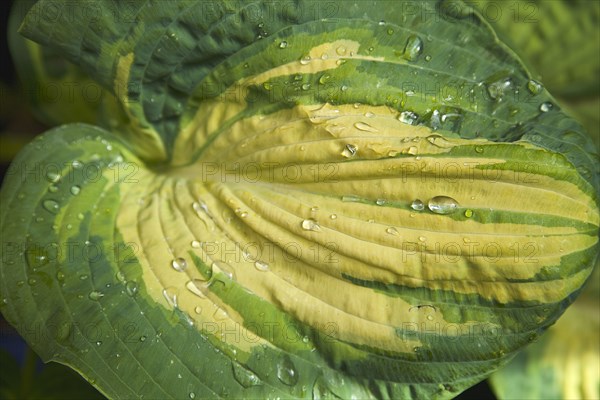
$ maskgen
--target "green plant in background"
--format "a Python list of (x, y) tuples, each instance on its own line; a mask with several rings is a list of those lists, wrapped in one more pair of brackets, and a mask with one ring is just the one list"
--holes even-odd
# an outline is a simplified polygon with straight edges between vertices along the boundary
[[(598, 155), (590, 139), (508, 47), (501, 42), (481, 15), (462, 3), (452, 1), (405, 4), (401, 2), (208, 2), (111, 2), (79, 3), (43, 0), (33, 5), (20, 31), (45, 47), (27, 44), (17, 62), (32, 60), (37, 67), (26, 73), (42, 82), (50, 77), (70, 82), (85, 73), (111, 94), (87, 110), (70, 112), (61, 105), (32, 99), (50, 123), (94, 120), (98, 126), (67, 123), (37, 138), (17, 156), (1, 189), (3, 248), (0, 285), (1, 311), (42, 358), (72, 366), (109, 398), (297, 397), (302, 398), (450, 398), (494, 372), (556, 321), (574, 299), (590, 275), (598, 254)], [(51, 75), (48, 54), (67, 58), (59, 76)], [(544, 359), (525, 353), (505, 374), (529, 360), (544, 369)], [(509, 390), (502, 374), (492, 381)]]

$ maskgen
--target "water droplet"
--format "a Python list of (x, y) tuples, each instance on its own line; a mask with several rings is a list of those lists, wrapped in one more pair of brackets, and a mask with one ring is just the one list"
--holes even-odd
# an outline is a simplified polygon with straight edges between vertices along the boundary
[(446, 196), (436, 196), (429, 200), (428, 204), (428, 208), (433, 212), (437, 214), (444, 214), (442, 215), (450, 214), (456, 211), (458, 207), (458, 204), (456, 200), (450, 197)]
[(31, 286), (35, 286), (37, 284), (37, 280), (34, 278), (29, 278), (28, 280), (28, 284)]
[(309, 64), (311, 61), (311, 57), (308, 55), (304, 55), (300, 60), (300, 64), (305, 65)]
[(535, 96), (536, 95), (540, 93), (543, 89), (543, 88), (542, 84), (534, 80), (529, 80), (529, 82), (527, 84), (527, 88), (531, 94)]
[(331, 214), (330, 217), (330, 219), (334, 220), (337, 219), (337, 215), (335, 214)]
[(486, 88), (488, 93), (491, 98), (495, 100), (500, 101), (504, 95), (504, 92), (509, 90), (512, 84), (511, 79), (507, 77), (503, 77), (503, 78), (496, 80), (492, 82), (488, 83)]
[(248, 216), (248, 212), (243, 210), (239, 208), (238, 207), (235, 211), (237, 215), (242, 218), (246, 218)]
[(434, 319), (432, 315), (428, 315), (427, 318), (430, 322), (431, 321)]
[(62, 272), (60, 271), (56, 273), (56, 279), (61, 282), (65, 280), (65, 274)]
[(325, 84), (330, 79), (330, 75), (326, 74), (323, 74), (319, 79), (319, 83), (321, 84)]
[(103, 297), (104, 297), (104, 294), (102, 292), (98, 291), (91, 291), (88, 296), (90, 300), (97, 301)]
[(140, 339), (139, 337), (140, 342), (145, 342), (147, 338), (146, 336), (142, 335), (141, 337), (140, 335)]
[(372, 112), (366, 112), (364, 115), (365, 117), (370, 118), (374, 117), (376, 115)]
[(467, 209), (464, 213), (465, 217), (469, 218), (473, 216), (473, 211), (471, 209)]
[(129, 296), (133, 297), (137, 294), (138, 290), (138, 286), (137, 282), (133, 281), (129, 281), (125, 284), (126, 292)]
[(475, 152), (479, 153), (483, 153), (484, 149), (482, 146), (476, 146), (475, 148)]
[(97, 346), (101, 346), (102, 345), (102, 341), (97, 341), (96, 344)]
[(70, 191), (72, 195), (78, 195), (80, 192), (81, 188), (79, 186), (75, 185), (71, 187)]
[(58, 187), (55, 185), (51, 185), (48, 187), (48, 191), (51, 193), (56, 193), (58, 191)]
[(358, 197), (353, 195), (348, 195), (346, 196), (342, 196), (341, 200), (343, 201), (341, 202), (359, 202), (362, 200)]
[(201, 314), (202, 312), (202, 308), (200, 306), (196, 306), (194, 309), (194, 312), (197, 314)]
[(52, 171), (50, 171), (46, 173), (46, 177), (49, 182), (53, 183), (57, 183), (60, 179), (61, 175), (57, 173)]
[(353, 157), (356, 153), (358, 148), (357, 147), (356, 145), (350, 144), (346, 144), (346, 145), (341, 153), (341, 155), (347, 158)]
[(432, 58), (431, 55), (426, 55), (425, 57), (425, 61), (429, 62), (429, 60), (430, 62)]
[(416, 211), (422, 211), (425, 209), (425, 205), (421, 200), (417, 199), (411, 203), (410, 208), (411, 208)]
[(311, 85), (308, 83), (306, 83), (301, 86), (302, 90), (307, 91), (305, 90), (309, 90)]
[(415, 146), (410, 146), (406, 151), (407, 154), (413, 155), (417, 155), (418, 153), (418, 148)]
[(206, 293), (208, 290), (209, 285), (208, 282), (198, 279), (193, 279), (195, 280), (191, 280), (186, 283), (186, 287), (190, 292), (199, 297), (204, 298), (206, 297)]
[(172, 287), (167, 287), (169, 288), (163, 289), (162, 293), (168, 304), (175, 308), (178, 308), (177, 299), (178, 290)]
[(376, 205), (381, 206), (382, 206), (387, 202), (383, 199), (378, 199), (375, 201)]
[(404, 111), (399, 114), (398, 119), (400, 122), (411, 125), (415, 125), (417, 123), (418, 119), (418, 115), (411, 111)]
[(354, 125), (355, 128), (361, 131), (372, 132), (379, 132), (379, 130), (366, 123), (362, 122), (358, 122), (354, 123)]
[(256, 269), (260, 271), (264, 272), (269, 270), (269, 264), (265, 262), (258, 260), (254, 263)]
[(72, 168), (77, 169), (81, 168), (83, 165), (81, 161), (77, 160), (73, 160), (71, 163)]
[(196, 249), (201, 247), (201, 243), (200, 242), (196, 240), (192, 240), (191, 245), (192, 248), (196, 248)]
[(83, 213), (79, 213), (78, 212), (77, 217), (79, 220), (83, 220), (85, 217)]
[(336, 53), (341, 56), (345, 55), (347, 50), (346, 47), (342, 46), (340, 46), (336, 48)]
[(189, 395), (190, 399), (194, 399), (195, 398), (195, 394), (194, 392), (190, 392)]
[(390, 27), (387, 31), (388, 36), (389, 35), (392, 35), (394, 32), (395, 31), (391, 28)]
[(392, 227), (388, 227), (386, 230), (386, 233), (391, 235), (398, 236), (399, 234), (398, 230), (396, 228)]
[(288, 45), (289, 44), (285, 41), (281, 41), (279, 45), (279, 49), (280, 48), (282, 49), (287, 47)]
[(320, 227), (317, 222), (313, 219), (306, 219), (302, 221), (301, 225), (302, 229), (310, 231), (321, 231)]
[(409, 61), (416, 61), (422, 52), (423, 50), (423, 42), (419, 36), (413, 34), (408, 37), (406, 44), (404, 49), (403, 58)]
[(42, 204), (44, 209), (53, 214), (54, 214), (58, 213), (59, 209), (60, 208), (59, 203), (54, 200), (44, 200)]
[(265, 90), (270, 91), (272, 88), (272, 84), (268, 83), (269, 82), (264, 82), (263, 85), (262, 85)]
[(241, 384), (242, 386), (247, 388), (253, 386), (259, 385), (261, 382), (259, 378), (255, 374), (243, 367), (237, 363), (233, 362), (232, 364), (233, 372), (235, 380)]
[(172, 260), (171, 264), (172, 266), (176, 271), (181, 272), (185, 271), (187, 267), (187, 263), (185, 259), (180, 257)]
[(285, 384), (290, 386), (294, 386), (298, 381), (299, 377), (297, 372), (293, 363), (288, 355), (284, 355), (280, 361), (277, 365), (277, 376), (280, 381)]
[(422, 242), (426, 241), (426, 237), (422, 236), (419, 236), (418, 240)]
[(553, 108), (553, 104), (550, 102), (545, 102), (540, 105), (540, 111), (544, 112), (548, 112)]

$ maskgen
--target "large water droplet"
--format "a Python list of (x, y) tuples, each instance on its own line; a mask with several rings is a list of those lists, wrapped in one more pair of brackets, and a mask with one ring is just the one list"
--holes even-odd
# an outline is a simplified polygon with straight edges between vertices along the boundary
[(57, 214), (59, 210), (60, 207), (58, 202), (54, 200), (49, 199), (43, 201), (42, 205), (44, 209), (53, 214)]
[(318, 223), (313, 219), (306, 219), (302, 221), (301, 225), (302, 229), (310, 231), (320, 231), (321, 229)]
[(348, 158), (352, 157), (356, 154), (357, 150), (358, 149), (356, 145), (350, 144), (346, 144), (341, 154), (345, 157)]
[(415, 125), (417, 123), (418, 119), (418, 115), (411, 111), (404, 111), (399, 114), (398, 119), (400, 122), (411, 125)]
[(185, 271), (187, 267), (187, 263), (185, 259), (180, 257), (172, 260), (171, 264), (173, 268), (174, 269), (179, 272), (183, 272)]
[(366, 123), (362, 122), (356, 122), (354, 125), (355, 128), (361, 131), (372, 132), (378, 132), (379, 130)]
[(423, 50), (423, 42), (419, 36), (413, 34), (408, 37), (404, 50), (403, 58), (409, 61), (416, 61), (422, 52)]
[(433, 212), (437, 214), (450, 214), (456, 211), (458, 207), (458, 202), (454, 199), (450, 197), (446, 196), (436, 196), (429, 200), (428, 204), (428, 208)]
[(281, 41), (279, 45), (279, 49), (280, 48), (282, 49), (287, 47), (288, 45), (289, 44), (285, 41)]
[(192, 240), (191, 245), (192, 248), (196, 248), (196, 249), (201, 247), (201, 243), (197, 240)]
[(292, 361), (288, 355), (284, 355), (277, 365), (277, 376), (279, 380), (285, 384), (290, 386), (294, 386), (298, 381), (299, 377), (294, 365)]

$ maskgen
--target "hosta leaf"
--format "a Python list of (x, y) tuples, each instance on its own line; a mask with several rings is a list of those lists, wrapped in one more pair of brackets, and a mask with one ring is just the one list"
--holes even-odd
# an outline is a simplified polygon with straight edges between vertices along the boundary
[[(38, 138), (17, 157), (2, 188), (2, 233), (8, 236), (1, 267), (2, 311), (44, 358), (73, 366), (109, 397), (168, 397), (449, 398), (484, 378), (557, 320), (589, 275), (598, 251), (598, 166), (591, 142), (545, 90), (538, 90), (519, 60), (501, 43), (481, 17), (457, 2), (425, 2), (412, 11), (395, 2), (318, 3), (314, 2), (254, 3), (161, 2), (97, 3), (101, 11), (90, 18), (35, 18), (49, 2), (39, 2), (21, 29), (29, 37), (55, 47), (115, 94), (130, 119), (129, 127), (110, 132), (84, 124), (65, 125)], [(85, 16), (84, 4), (51, 2)]]

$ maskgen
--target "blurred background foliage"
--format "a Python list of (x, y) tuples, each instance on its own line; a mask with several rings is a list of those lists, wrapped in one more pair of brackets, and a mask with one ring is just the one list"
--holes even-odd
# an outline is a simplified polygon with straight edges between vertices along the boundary
[[(467, 4), (477, 9), (497, 31), (498, 36), (516, 52), (534, 75), (556, 98), (558, 103), (583, 124), (596, 145), (600, 149), (600, 1), (590, 0), (465, 0)], [(13, 156), (36, 135), (53, 126), (71, 122), (87, 122), (115, 130), (123, 120), (113, 96), (106, 92), (76, 67), (53, 52), (21, 37), (17, 32), (21, 20), (35, 0), (0, 1), (2, 29), (5, 33), (0, 43), (0, 166), (3, 177)], [(489, 381), (493, 390), (484, 382), (462, 393), (457, 399), (600, 399), (600, 274), (598, 267), (576, 302), (547, 333), (521, 353), (506, 367), (494, 374)], [(0, 399), (85, 399), (103, 398), (96, 390), (75, 372), (59, 364), (42, 365), (35, 355), (4, 320), (0, 320)]]

